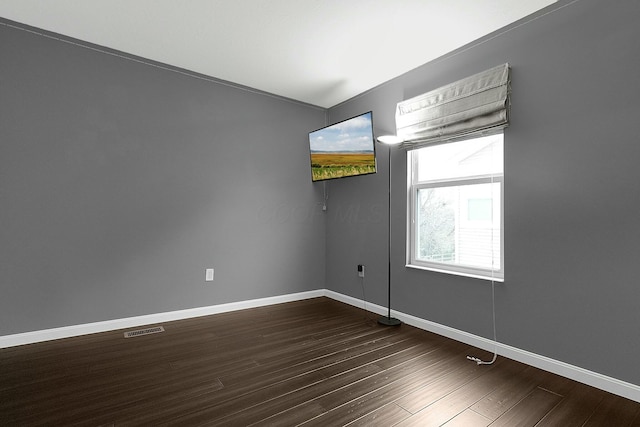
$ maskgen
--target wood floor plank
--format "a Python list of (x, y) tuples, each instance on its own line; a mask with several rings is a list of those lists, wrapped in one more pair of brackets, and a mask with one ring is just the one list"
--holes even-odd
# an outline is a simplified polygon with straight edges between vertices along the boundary
[(320, 424), (324, 426), (333, 425), (342, 425), (352, 427), (386, 427), (395, 425), (399, 422), (411, 416), (409, 412), (394, 403), (385, 405), (358, 418), (350, 422), (343, 424)]
[(398, 426), (418, 426), (422, 427), (441, 426), (463, 412), (485, 396), (489, 394), (507, 380), (514, 375), (518, 375), (527, 367), (508, 361), (504, 361), (499, 365), (481, 366), (482, 370), (476, 378), (461, 385), (454, 390), (422, 408), (409, 418), (398, 424)]
[(583, 384), (576, 383), (574, 389), (573, 387), (564, 399), (555, 407), (538, 423), (536, 427), (553, 427), (551, 426), (578, 427), (583, 426), (596, 410), (606, 395), (605, 392)]
[[(216, 396), (215, 406), (210, 407), (194, 406), (192, 417), (196, 412), (201, 414), (196, 418), (217, 419), (215, 414), (223, 413), (230, 414), (241, 399), (244, 407), (252, 407), (282, 396), (287, 396), (292, 392), (311, 384), (315, 384), (337, 376), (344, 372), (376, 362), (388, 355), (398, 353), (415, 346), (412, 342), (400, 339), (388, 342), (376, 340), (378, 347), (370, 348), (364, 348), (356, 354), (348, 354), (332, 353), (327, 357), (313, 359), (302, 364), (278, 371), (265, 372), (260, 375), (253, 375), (240, 381), (236, 378), (230, 379), (222, 376), (223, 383), (228, 384), (227, 388)], [(291, 400), (287, 397), (286, 404), (291, 404)], [(153, 421), (156, 419), (152, 418), (144, 421)], [(162, 414), (155, 413), (151, 416), (157, 416)], [(235, 411), (241, 412), (242, 408)]]
[(491, 357), (488, 353), (408, 325), (391, 328), (377, 324), (375, 314), (324, 297), (163, 323), (166, 332), (124, 339), (123, 330), (0, 349), (0, 426), (83, 425), (95, 426), (181, 425), (236, 425), (373, 426), (410, 425), (480, 426), (493, 419), (493, 425), (626, 426), (640, 423), (640, 404), (501, 357), (492, 366), (479, 366), (465, 359), (466, 353)]
[(541, 375), (546, 375), (537, 369), (532, 367), (528, 367), (521, 372), (520, 375), (515, 375), (507, 379), (495, 390), (471, 406), (472, 410), (491, 420), (495, 420), (530, 393), (541, 382)]
[(619, 427), (627, 427), (635, 424), (637, 426), (637, 416), (640, 412), (640, 404), (627, 399), (623, 399), (608, 393), (601, 401), (594, 412), (589, 419), (585, 422), (584, 427), (591, 427), (607, 425)]
[[(454, 368), (448, 375), (439, 378), (432, 383), (428, 383), (423, 387), (399, 399), (396, 403), (408, 411), (414, 414), (454, 391), (460, 387), (484, 374), (488, 369), (492, 369), (495, 365), (488, 368), (468, 361), (456, 360), (451, 361)], [(501, 364), (502, 360), (499, 359), (496, 364)]]
[[(340, 404), (326, 402), (322, 404), (327, 408), (327, 412), (316, 418), (307, 421), (304, 425), (312, 426), (345, 425), (353, 422), (357, 425), (367, 425), (368, 420), (375, 420), (380, 418), (379, 414), (384, 414), (383, 418), (390, 422), (393, 413), (401, 417), (393, 421), (398, 422), (405, 418), (404, 414), (410, 414), (407, 410), (398, 411), (394, 410), (389, 411), (387, 406), (399, 406), (395, 403), (403, 397), (417, 390), (424, 388), (428, 384), (447, 375), (451, 368), (450, 359), (457, 357), (462, 358), (468, 349), (460, 350), (460, 346), (443, 345), (422, 358), (415, 361), (415, 371), (409, 373), (405, 376), (396, 375), (391, 382), (368, 393), (364, 393), (359, 396), (354, 394), (353, 399)], [(325, 396), (320, 400), (326, 400)]]
[[(365, 400), (365, 398), (379, 393), (396, 382), (404, 380), (429, 369), (424, 365), (432, 365), (434, 358), (433, 351), (418, 345), (411, 352), (399, 353), (375, 363), (383, 369), (380, 373), (373, 375), (358, 382), (334, 389), (314, 399), (279, 413), (269, 419), (264, 420), (266, 425), (276, 423), (280, 425), (299, 425), (305, 423), (309, 418), (306, 414), (306, 406), (310, 404), (314, 405), (318, 404), (324, 408), (324, 413), (310, 421), (309, 425), (342, 425), (351, 419), (344, 419), (348, 411), (332, 411), (337, 408), (343, 408), (351, 402)], [(340, 419), (335, 419), (330, 415), (338, 415)]]
[[(257, 423), (280, 413), (293, 406), (297, 406), (304, 402), (308, 401), (328, 392), (335, 387), (342, 387), (381, 372), (382, 370), (374, 364), (370, 364), (342, 373), (338, 376), (331, 378), (331, 382), (321, 381), (313, 381), (306, 385), (295, 386), (292, 390), (283, 388), (279, 390), (267, 389), (257, 394), (252, 394), (250, 402), (245, 401), (231, 402), (232, 404), (226, 408), (227, 416), (218, 417), (219, 409), (218, 405), (175, 419), (177, 423), (199, 424), (204, 423), (219, 426), (246, 426)], [(315, 417), (319, 413), (306, 413), (310, 417)]]
[(527, 427), (536, 425), (542, 418), (558, 404), (562, 397), (556, 394), (540, 388), (536, 388), (526, 397), (495, 421), (491, 426), (494, 427)]
[(360, 336), (356, 340), (342, 341), (335, 343), (327, 343), (319, 347), (315, 346), (307, 351), (299, 351), (288, 354), (277, 353), (279, 357), (260, 358), (256, 361), (257, 365), (255, 368), (227, 375), (222, 376), (225, 383), (230, 385), (236, 383), (253, 383), (262, 376), (272, 376), (276, 373), (280, 373), (287, 378), (309, 370), (315, 365), (324, 366), (354, 357), (403, 343), (411, 346), (411, 342), (404, 337), (396, 335), (388, 335), (384, 330), (382, 334), (375, 334)]
[(489, 426), (493, 421), (485, 417), (470, 409), (467, 409), (450, 420), (443, 425), (443, 427), (484, 427)]
[[(302, 413), (306, 419), (311, 417), (302, 406), (308, 402), (312, 402), (312, 406), (316, 406), (313, 400), (339, 389), (344, 389), (354, 384), (360, 388), (372, 381), (380, 381), (380, 373), (384, 373), (385, 376), (391, 374), (382, 366), (387, 359), (395, 360), (393, 371), (402, 370), (404, 362), (419, 356), (425, 350), (419, 346), (415, 346), (407, 348), (396, 347), (397, 351), (391, 352), (394, 348), (392, 347), (384, 351), (369, 353), (346, 363), (341, 363), (331, 370), (332, 377), (324, 377), (325, 381), (312, 387), (304, 387), (294, 390), (294, 393), (271, 393), (272, 398), (267, 399), (252, 407), (252, 413), (239, 413), (218, 422), (233, 425), (249, 425), (246, 423), (257, 423), (263, 420), (277, 416), (282, 423), (290, 417)], [(361, 369), (368, 365), (376, 368), (369, 371)], [(361, 370), (361, 373), (354, 372), (354, 369)], [(217, 408), (212, 408), (213, 412)]]

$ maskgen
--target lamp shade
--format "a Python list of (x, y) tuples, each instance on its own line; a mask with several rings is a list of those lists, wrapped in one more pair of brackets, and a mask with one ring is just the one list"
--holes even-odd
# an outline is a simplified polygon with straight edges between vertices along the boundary
[(377, 142), (387, 145), (396, 145), (401, 143), (404, 142), (404, 138), (401, 137), (396, 135), (382, 135), (377, 138)]

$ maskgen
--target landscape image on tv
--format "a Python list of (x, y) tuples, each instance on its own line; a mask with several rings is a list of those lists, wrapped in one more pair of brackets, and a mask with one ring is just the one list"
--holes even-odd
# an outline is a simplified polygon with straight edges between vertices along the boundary
[(368, 112), (309, 133), (310, 152), (312, 175), (312, 181), (318, 181), (374, 173), (376, 172), (376, 164), (375, 147), (373, 135), (372, 112)]

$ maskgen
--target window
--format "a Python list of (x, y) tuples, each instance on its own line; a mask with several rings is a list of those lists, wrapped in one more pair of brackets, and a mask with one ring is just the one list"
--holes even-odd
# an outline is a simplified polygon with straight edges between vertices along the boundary
[(408, 256), (409, 266), (495, 280), (504, 280), (503, 235), (503, 133), (419, 148), (410, 151), (408, 158), (410, 178)]

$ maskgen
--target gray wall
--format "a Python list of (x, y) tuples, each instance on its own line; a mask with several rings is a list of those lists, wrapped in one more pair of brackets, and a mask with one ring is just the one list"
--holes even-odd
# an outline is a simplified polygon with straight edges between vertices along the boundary
[[(3, 25), (0, 23), (0, 335), (204, 306), (324, 288), (324, 217), (321, 210), (321, 188), (310, 183), (307, 132), (325, 125), (326, 110), (136, 62)], [(215, 267), (215, 282), (204, 283), (206, 267)]]
[[(507, 61), (512, 67), (512, 121), (505, 133), (505, 283), (496, 285), (497, 331), (500, 342), (636, 384), (640, 384), (637, 360), (640, 353), (640, 283), (637, 270), (640, 257), (640, 166), (640, 147), (637, 124), (640, 114), (640, 57), (638, 53), (640, 2), (633, 0), (610, 2), (583, 0), (575, 3), (561, 2), (536, 15), (537, 20), (525, 20), (446, 57), (423, 66), (330, 110), (331, 122), (371, 109), (380, 133), (394, 129), (395, 103)], [(327, 215), (327, 286), (334, 291), (362, 298), (362, 288), (356, 273), (356, 263), (366, 264), (365, 293), (368, 300), (386, 306), (386, 225), (387, 152), (379, 151), (379, 175), (330, 184), (329, 212), (359, 211), (360, 215)], [(406, 154), (396, 150), (392, 157), (393, 200), (392, 205), (392, 306), (397, 310), (491, 339), (491, 283), (480, 280), (405, 268), (406, 222)]]

